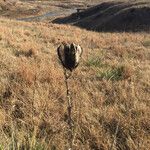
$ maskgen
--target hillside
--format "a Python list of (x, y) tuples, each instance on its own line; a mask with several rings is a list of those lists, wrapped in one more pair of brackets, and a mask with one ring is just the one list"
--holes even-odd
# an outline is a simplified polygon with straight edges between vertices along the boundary
[(89, 30), (100, 31), (112, 32), (117, 31), (117, 32), (132, 31), (136, 32), (139, 31), (150, 31), (150, 1), (146, 0), (128, 1), (123, 0), (125, 1), (110, 1), (102, 2), (99, 4), (89, 8), (73, 14), (69, 16), (61, 18), (58, 18), (53, 21), (55, 23), (62, 23), (75, 25)]
[[(66, 12), (68, 12), (67, 14), (71, 14), (71, 12), (74, 12), (75, 8), (79, 8), (91, 4), (89, 5), (93, 5), (93, 3), (96, 3), (96, 0), (93, 0), (92, 2), (89, 0), (41, 0), (43, 1), (37, 0), (0, 0), (0, 16), (1, 16), (13, 19), (19, 19), (23, 20), (25, 18), (35, 17), (39, 16), (40, 18), (38, 20), (37, 18), (33, 19), (31, 18), (32, 21), (38, 21), (49, 20), (55, 16), (51, 15), (53, 16), (49, 15), (52, 13), (58, 14), (56, 13), (62, 14), (58, 16), (67, 16), (66, 15)], [(59, 15), (55, 15), (57, 16)], [(40, 16), (44, 16), (42, 17)], [(28, 22), (28, 19), (27, 20)]]
[(42, 23), (33, 23), (21, 22), (0, 18), (0, 113), (0, 149), (5, 149), (22, 150), (26, 149), (49, 150), (64, 150), (68, 148), (66, 114), (67, 105), (66, 98), (66, 92), (62, 68), (57, 57), (56, 50), (59, 44), (63, 41), (79, 43), (83, 48), (84, 51), (81, 63), (74, 73), (72, 78), (69, 82), (72, 93), (73, 103), (73, 119), (75, 123), (74, 128), (74, 149), (87, 150), (107, 150), (111, 148), (115, 150), (150, 150), (150, 144), (150, 76), (150, 35), (146, 33), (99, 33), (88, 31), (67, 25), (61, 25)]

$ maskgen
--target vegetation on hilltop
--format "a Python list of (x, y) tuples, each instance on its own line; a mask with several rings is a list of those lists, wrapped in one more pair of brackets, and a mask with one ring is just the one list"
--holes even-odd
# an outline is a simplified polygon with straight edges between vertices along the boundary
[(73, 78), (69, 82), (72, 91), (73, 103), (73, 120), (75, 121), (74, 132), (74, 148), (82, 150), (88, 149), (99, 150), (107, 150), (111, 148), (115, 150), (150, 150), (150, 144), (150, 76), (150, 35), (146, 33), (99, 33), (88, 31), (67, 25), (61, 25), (41, 23), (35, 23), (19, 22), (2, 18), (0, 20), (0, 113), (0, 149), (12, 149), (16, 150), (29, 149), (46, 150), (44, 149), (59, 150), (66, 149), (68, 142), (66, 116), (67, 103), (66, 100), (66, 93), (62, 69), (57, 59), (56, 50), (61, 41), (74, 42), (80, 44), (84, 50), (82, 62), (73, 74)]

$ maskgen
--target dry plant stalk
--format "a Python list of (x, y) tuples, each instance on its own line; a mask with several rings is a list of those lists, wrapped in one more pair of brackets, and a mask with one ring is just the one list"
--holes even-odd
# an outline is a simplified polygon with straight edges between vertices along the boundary
[[(67, 94), (67, 99), (68, 105), (67, 110), (68, 112), (67, 121), (69, 129), (68, 132), (68, 136), (69, 150), (73, 149), (72, 148), (73, 138), (73, 127), (72, 110), (72, 101), (71, 92), (69, 88), (68, 81), (68, 80), (71, 76), (72, 75), (72, 71), (78, 66), (80, 58), (81, 58), (82, 52), (82, 48), (80, 46), (73, 43), (69, 44), (65, 42), (63, 42), (58, 48), (57, 50), (59, 59), (60, 59), (62, 65), (64, 70), (65, 82)], [(70, 72), (70, 75), (67, 74), (67, 68)]]
[(68, 104), (67, 108), (68, 114), (68, 120), (67, 121), (69, 129), (68, 132), (68, 136), (69, 150), (73, 149), (72, 148), (73, 142), (73, 126), (74, 122), (73, 124), (72, 114), (72, 110), (73, 104), (72, 100), (71, 93), (68, 82), (69, 77), (70, 77), (71, 77), (71, 73), (70, 76), (68, 76), (66, 69), (64, 68), (65, 83), (66, 87), (67, 102)]

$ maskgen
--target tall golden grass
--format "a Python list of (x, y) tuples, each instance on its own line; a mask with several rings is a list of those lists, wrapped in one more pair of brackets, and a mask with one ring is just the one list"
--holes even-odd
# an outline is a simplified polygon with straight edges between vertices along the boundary
[(78, 68), (74, 71), (73, 76), (69, 83), (72, 92), (73, 102), (74, 137), (74, 141), (73, 145), (76, 150), (131, 150), (150, 150), (150, 82), (150, 37), (149, 33), (98, 33), (66, 25), (61, 25), (42, 23), (35, 23), (19, 22), (2, 18), (0, 20), (0, 114), (0, 149), (7, 149), (20, 150), (24, 149), (43, 150), (47, 149), (50, 150), (64, 150), (68, 147), (66, 114), (67, 110), (66, 92), (62, 68), (58, 60), (56, 50), (58, 46), (62, 41), (79, 43), (84, 51), (82, 61)]

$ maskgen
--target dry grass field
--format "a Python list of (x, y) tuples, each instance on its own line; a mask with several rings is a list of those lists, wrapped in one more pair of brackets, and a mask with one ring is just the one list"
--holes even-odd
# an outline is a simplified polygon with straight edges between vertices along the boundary
[(106, 150), (110, 149), (117, 150), (150, 150), (150, 58), (150, 35), (147, 33), (98, 33), (66, 25), (61, 25), (41, 23), (35, 23), (19, 22), (2, 18), (0, 20), (0, 115), (0, 146), (2, 150), (10, 149), (17, 150), (27, 149), (40, 150), (62, 150), (68, 148), (66, 114), (67, 110), (66, 93), (62, 68), (57, 57), (56, 50), (61, 41), (74, 42), (78, 43), (82, 46), (84, 51), (82, 61), (80, 65), (75, 71), (72, 78), (69, 83), (72, 92), (73, 104), (73, 119), (75, 123), (74, 128), (74, 149), (79, 150)]
[(78, 68), (74, 71), (72, 76), (69, 80), (69, 86), (72, 94), (73, 104), (72, 117), (74, 121), (73, 132), (73, 150), (150, 150), (150, 36), (149, 32), (96, 32), (69, 25), (64, 25), (42, 22), (27, 22), (12, 20), (0, 16), (0, 150), (68, 150), (68, 137), (67, 108), (66, 90), (65, 85), (63, 70), (57, 56), (57, 48), (62, 41), (79, 43), (84, 50), (81, 62)]

